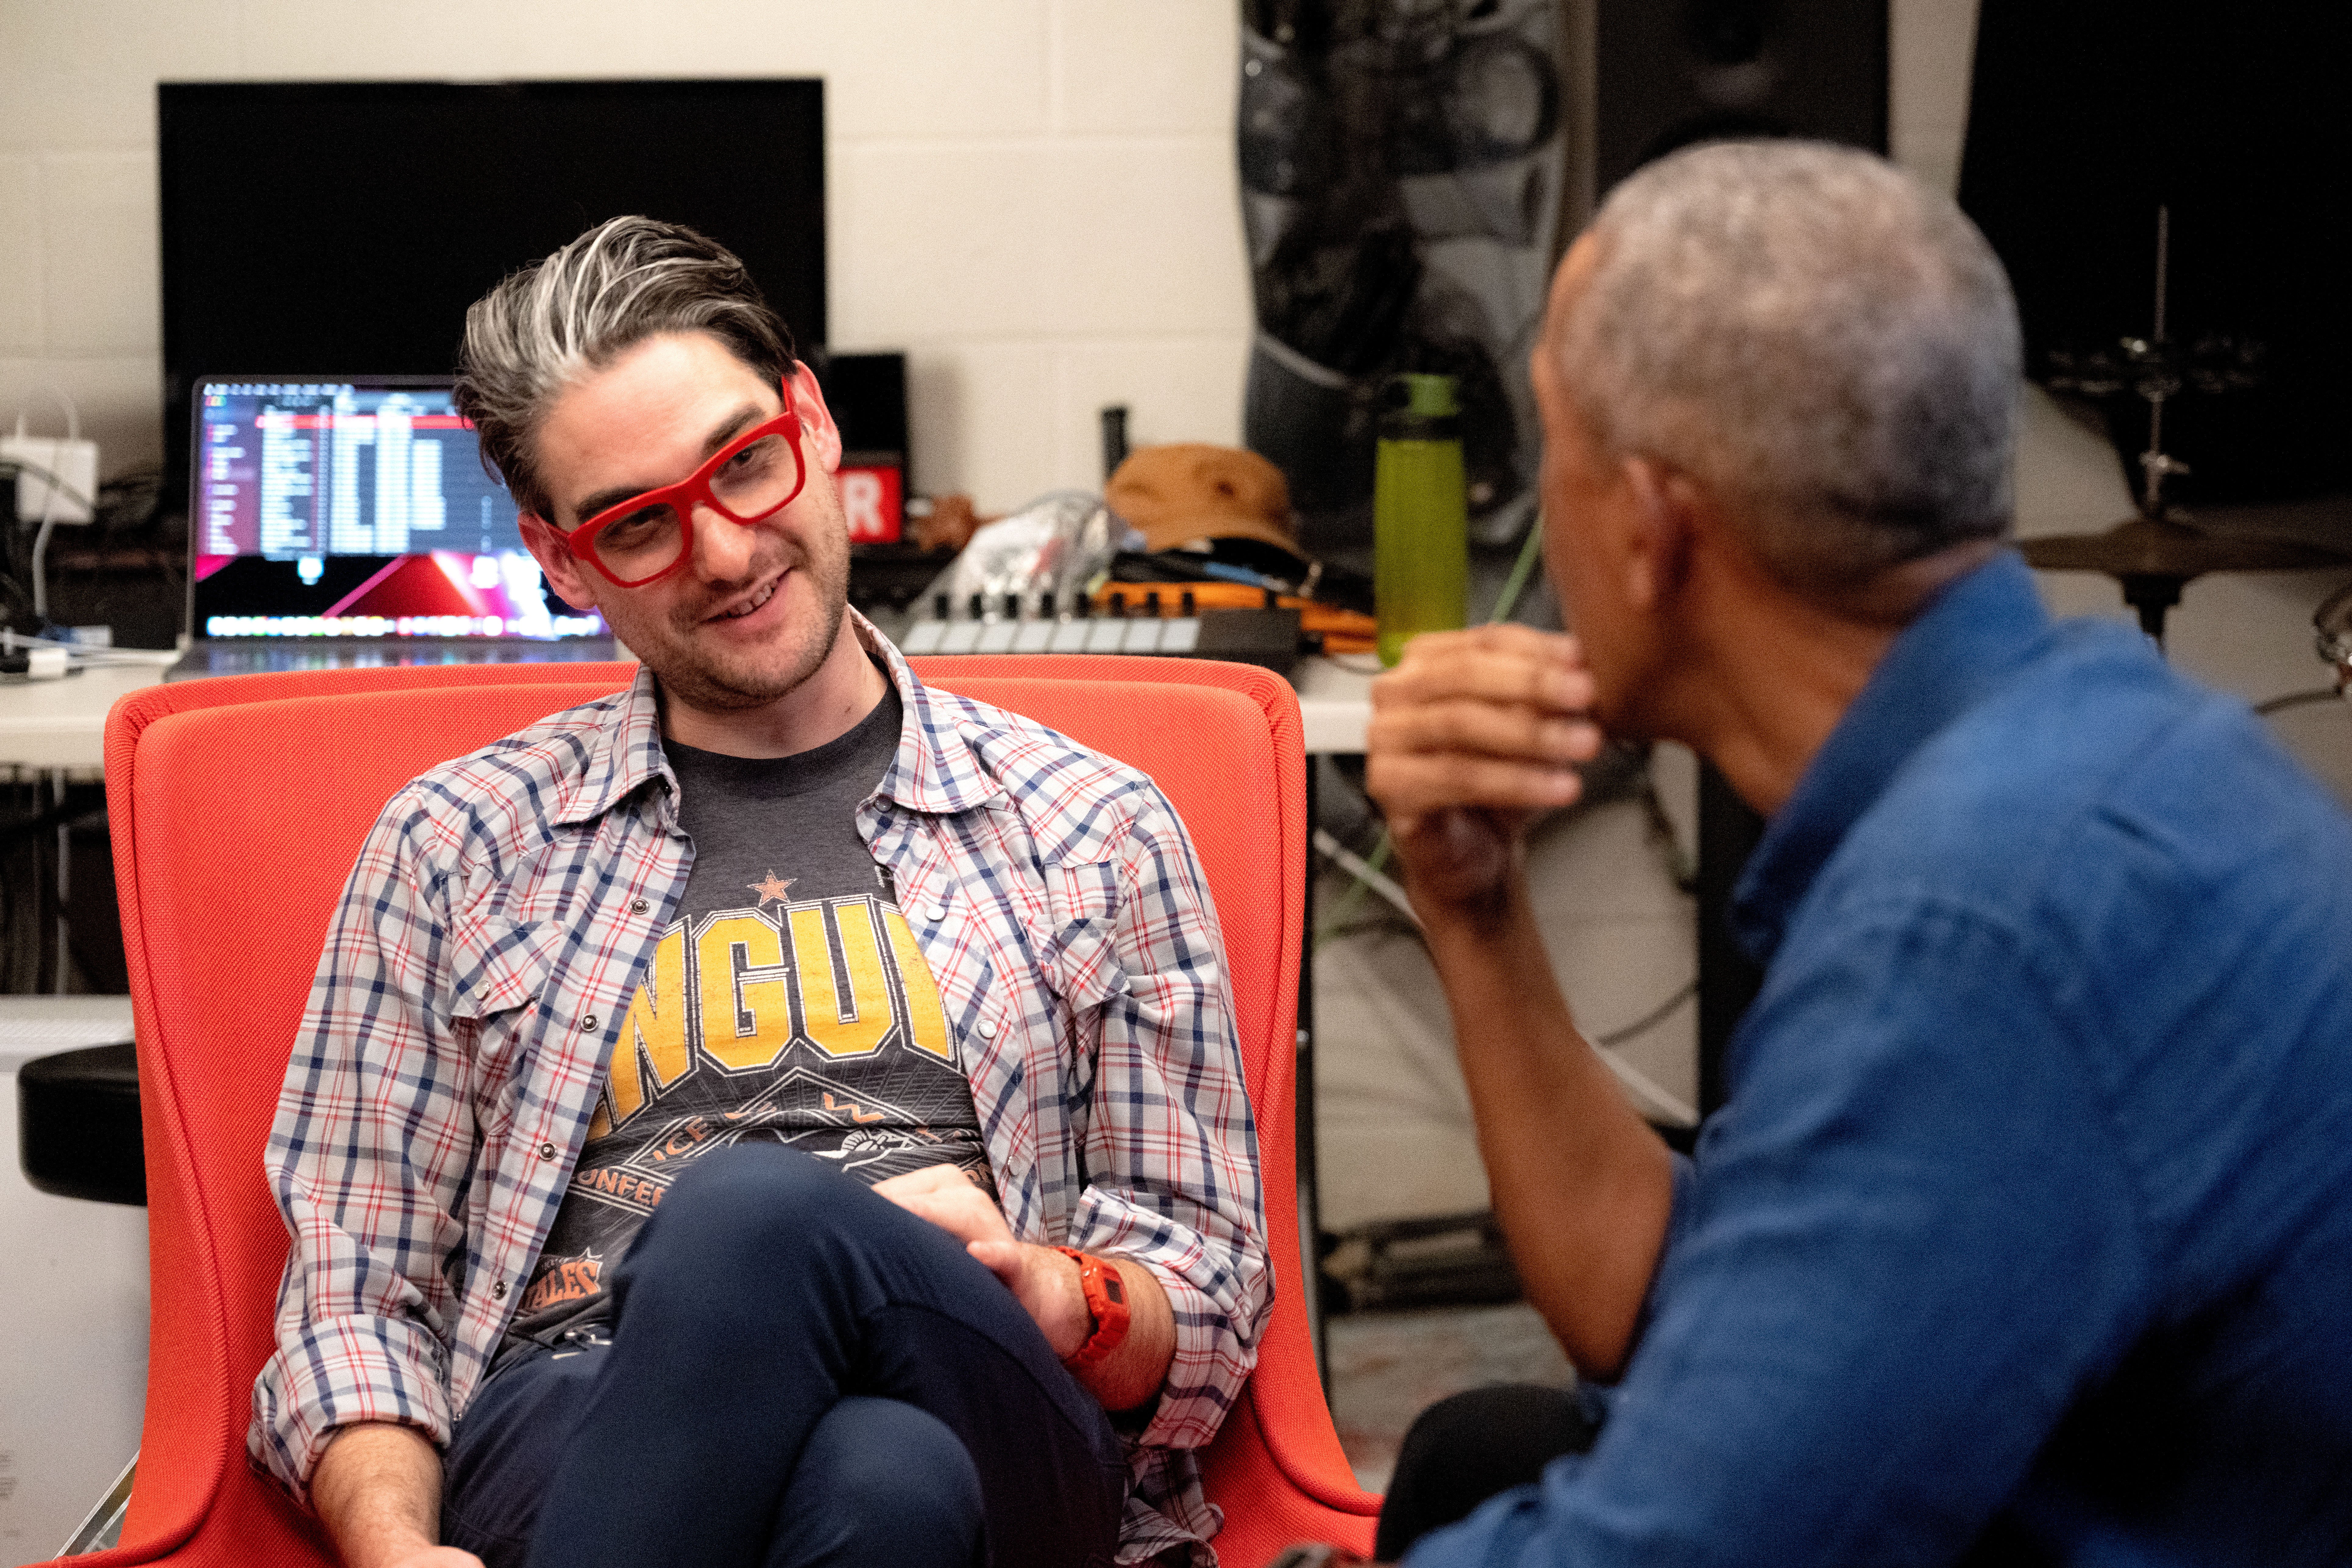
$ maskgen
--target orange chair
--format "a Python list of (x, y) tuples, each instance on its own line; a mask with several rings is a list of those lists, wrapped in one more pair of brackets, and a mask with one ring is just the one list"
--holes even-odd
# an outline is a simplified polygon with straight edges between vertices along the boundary
[[(418, 771), (625, 683), (635, 666), (577, 664), (380, 669), (233, 678), (148, 689), (117, 704), (106, 732), (109, 801), (139, 1044), (149, 1194), (152, 1328), (142, 1450), (121, 1546), (71, 1564), (331, 1564), (337, 1561), (320, 1526), (249, 1470), (244, 1455), (252, 1380), (271, 1348), (271, 1308), (288, 1240), (261, 1175), (261, 1152), (326, 925), (363, 834), (390, 794)], [(1258, 1120), (1269, 1232), (1281, 1286), (1255, 1373), (1204, 1459), (1209, 1494), (1226, 1512), (1218, 1552), (1230, 1568), (1256, 1568), (1288, 1541), (1315, 1537), (1368, 1552), (1379, 1499), (1358, 1489), (1346, 1464), (1316, 1374), (1297, 1268), (1292, 1087), (1307, 828), (1298, 710), (1286, 685), (1250, 667), (1140, 658), (1000, 657), (917, 661), (927, 681), (1026, 714), (1152, 773), (1190, 826), (1223, 921), (1248, 1086)]]

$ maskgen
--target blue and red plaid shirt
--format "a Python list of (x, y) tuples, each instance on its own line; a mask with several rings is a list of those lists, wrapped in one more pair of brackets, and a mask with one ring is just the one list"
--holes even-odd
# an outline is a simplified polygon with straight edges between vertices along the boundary
[[(677, 826), (677, 784), (665, 762), (650, 671), (625, 691), (569, 710), (423, 775), (394, 796), (366, 839), (327, 939), (268, 1146), (266, 1170), (293, 1239), (277, 1311), (277, 1350), (257, 1380), (249, 1448), (257, 1462), (299, 1498), (334, 1430), (364, 1420), (411, 1424), (443, 1446), (490, 1363), (567, 1187), (631, 994), (689, 878), (691, 845)], [(1247, 1376), (1273, 1293), (1255, 1150), (1214, 910), (1181, 823), (1150, 779), (1018, 716), (925, 687), (862, 618), (855, 625), (898, 688), (906, 719), (894, 763), (856, 818), (932, 968), (972, 1091), (1004, 1215), (1020, 1238), (1131, 1258), (1153, 1271), (1175, 1309), (1175, 1356), (1150, 1425), (1136, 1437), (1120, 1558), (1131, 1562), (1215, 1533), (1195, 1461)]]

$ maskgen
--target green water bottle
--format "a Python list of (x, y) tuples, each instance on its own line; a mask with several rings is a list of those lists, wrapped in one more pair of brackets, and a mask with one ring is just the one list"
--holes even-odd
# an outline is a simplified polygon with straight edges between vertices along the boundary
[(1408, 639), (1423, 631), (1461, 628), (1466, 618), (1466, 497), (1454, 379), (1440, 374), (1405, 374), (1392, 377), (1384, 392), (1376, 457), (1374, 507), (1377, 650), (1383, 666), (1395, 666)]

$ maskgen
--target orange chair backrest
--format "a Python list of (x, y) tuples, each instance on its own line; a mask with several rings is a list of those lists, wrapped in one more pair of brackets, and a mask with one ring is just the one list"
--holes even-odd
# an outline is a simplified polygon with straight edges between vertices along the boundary
[[(121, 1550), (85, 1562), (332, 1563), (315, 1524), (246, 1469), (243, 1453), (252, 1379), (271, 1349), (271, 1306), (288, 1241), (262, 1177), (261, 1152), (328, 921), (366, 829), (391, 794), (418, 772), (626, 682), (634, 665), (359, 671), (225, 679), (152, 689), (118, 703), (107, 734), (110, 805), (138, 1030), (149, 1178), (152, 1320), (147, 1415), (138, 1480)], [(1152, 773), (1190, 826), (1225, 931), (1247, 1082), (1258, 1116), (1269, 1225), (1281, 1290), (1257, 1374), (1209, 1458), (1212, 1492), (1229, 1514), (1220, 1555), (1244, 1568), (1304, 1534), (1369, 1544), (1370, 1500), (1349, 1480), (1315, 1373), (1299, 1290), (1291, 1082), (1307, 832), (1297, 701), (1277, 679), (1246, 667), (1106, 658), (1077, 660), (920, 660), (933, 683), (1028, 715)]]

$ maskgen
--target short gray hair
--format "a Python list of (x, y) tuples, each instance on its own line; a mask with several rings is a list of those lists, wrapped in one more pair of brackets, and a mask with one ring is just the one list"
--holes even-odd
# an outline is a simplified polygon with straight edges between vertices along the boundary
[(1753, 546), (1776, 577), (1800, 592), (1832, 592), (1859, 584), (1890, 565), (2008, 531), (2012, 510), (2011, 455), (2021, 355), (2017, 313), (2006, 275), (1989, 244), (1956, 205), (1874, 155), (1828, 144), (1781, 141), (1713, 143), (1685, 150), (1640, 170), (1609, 195), (1590, 229), (1600, 254), (1553, 342), (1564, 384), (1604, 455), (1649, 457), (1681, 470), (1742, 510)]
[(476, 426), (484, 463), (502, 478), (520, 510), (551, 521), (550, 500), (536, 470), (536, 437), (560, 394), (649, 337), (677, 331), (708, 331), (769, 381), (780, 381), (794, 362), (792, 336), (740, 260), (719, 243), (684, 226), (633, 216), (611, 219), (544, 258), (506, 277), (467, 311), (455, 393), (457, 409)]

